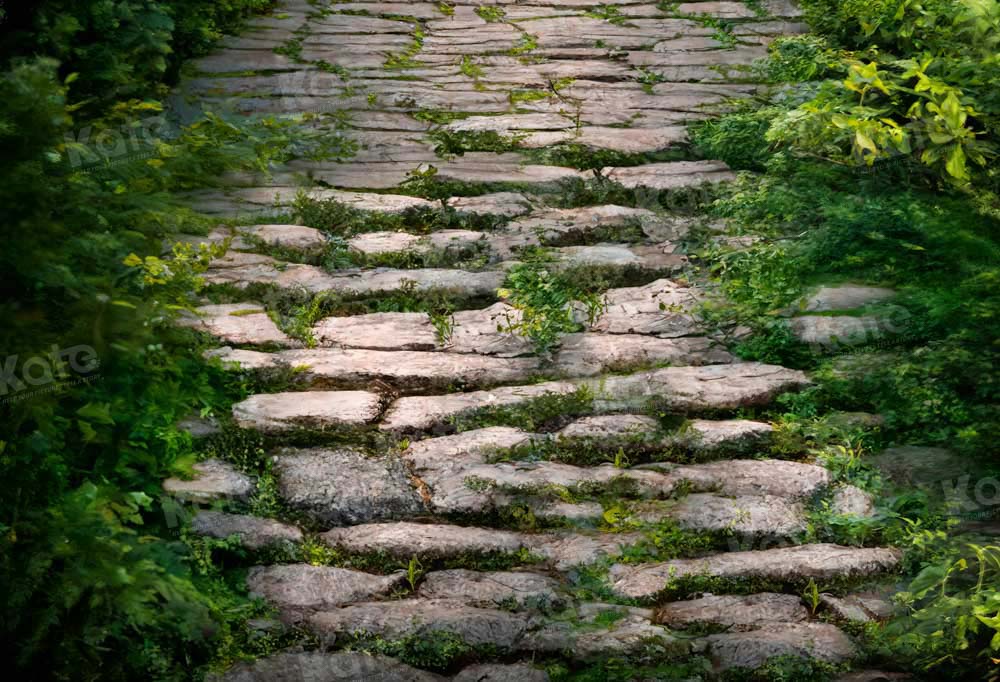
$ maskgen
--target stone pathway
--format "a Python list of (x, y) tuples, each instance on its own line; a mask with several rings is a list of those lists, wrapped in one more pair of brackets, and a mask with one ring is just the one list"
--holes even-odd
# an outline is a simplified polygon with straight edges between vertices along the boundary
[[(241, 174), (226, 178), (227, 189), (189, 196), (193, 207), (228, 220), (208, 241), (231, 240), (228, 254), (212, 263), (206, 281), (234, 293), (236, 303), (205, 304), (182, 322), (219, 339), (215, 356), (265, 389), (232, 407), (236, 426), (262, 432), (272, 445), (268, 482), (285, 512), (276, 520), (245, 513), (263, 481), (218, 459), (199, 463), (195, 480), (167, 480), (166, 490), (186, 501), (216, 503), (193, 518), (193, 532), (218, 539), (234, 536), (262, 563), (247, 574), (247, 589), (276, 606), (283, 627), (311, 634), (310, 644), (232, 667), (221, 680), (548, 680), (544, 664), (596, 665), (613, 657), (638, 666), (703, 660), (694, 677), (710, 678), (733, 668), (758, 668), (773, 656), (797, 656), (848, 667), (859, 648), (840, 625), (879, 611), (877, 597), (824, 597), (826, 606), (807, 608), (799, 595), (810, 580), (850, 596), (852, 587), (895, 571), (901, 558), (895, 549), (811, 543), (809, 513), (825, 500), (844, 513), (871, 514), (872, 500), (810, 461), (762, 459), (774, 427), (740, 417), (810, 383), (801, 371), (736, 360), (696, 313), (705, 294), (684, 275), (689, 262), (678, 246), (698, 219), (610, 202), (567, 208), (553, 199), (565, 182), (609, 181), (645, 196), (729, 181), (734, 175), (718, 160), (682, 160), (687, 139), (684, 124), (710, 115), (713, 106), (758, 88), (748, 67), (777, 35), (803, 30), (795, 7), (783, 0), (758, 3), (564, 0), (312, 3), (284, 0), (280, 9), (199, 62), (179, 95), (249, 114), (312, 114), (309, 124), (352, 139), (359, 151), (348, 163), (296, 159), (267, 178)], [(604, 313), (562, 339), (550, 357), (540, 359), (525, 340), (498, 330), (519, 313), (496, 294), (522, 250), (542, 247), (552, 255), (552, 268), (598, 267), (624, 284), (606, 291)], [(891, 298), (892, 291), (850, 286), (822, 289), (789, 314), (804, 341), (840, 342), (869, 323), (865, 315), (831, 315)], [(319, 265), (333, 248), (325, 230), (279, 222), (297, 195), (340, 205), (380, 227), (352, 234), (336, 246), (346, 267)], [(276, 323), (271, 300), (332, 295), (360, 306), (358, 314), (327, 315), (293, 338)], [(400, 293), (444, 293), (465, 304), (442, 322), (424, 312), (372, 312), (362, 304)], [(424, 671), (394, 659), (416, 642), (460, 647), (462, 654), (442, 664), (430, 655)], [(629, 162), (583, 171), (547, 162), (546, 150), (568, 150)], [(433, 201), (404, 194), (415, 178), (480, 190)], [(503, 140), (505, 150), (440, 155), (442, 140)], [(427, 230), (429, 215), (469, 220)], [(322, 549), (315, 565), (301, 562), (303, 544)]]

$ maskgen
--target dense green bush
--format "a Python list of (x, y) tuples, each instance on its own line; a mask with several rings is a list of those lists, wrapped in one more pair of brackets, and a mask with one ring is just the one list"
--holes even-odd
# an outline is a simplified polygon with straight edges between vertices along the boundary
[(0, 61), (41, 55), (60, 61), (60, 75), (78, 74), (69, 94), (71, 101), (83, 103), (91, 113), (112, 102), (162, 93), (165, 84), (175, 79), (183, 60), (202, 54), (226, 31), (233, 31), (250, 13), (262, 11), (274, 4), (274, 0), (46, 0), (36, 3), (11, 3), (0, 43)]
[[(756, 327), (757, 334), (736, 348), (743, 356), (812, 369), (816, 385), (784, 401), (786, 425), (819, 416), (832, 409), (868, 410), (885, 416), (881, 437), (889, 442), (939, 445), (966, 453), (980, 467), (997, 468), (995, 447), (1000, 431), (1000, 241), (1000, 203), (995, 159), (1000, 98), (1000, 5), (993, 0), (883, 0), (801, 0), (816, 34), (776, 40), (756, 71), (775, 85), (769, 99), (696, 127), (692, 135), (703, 152), (759, 174), (743, 174), (712, 207), (736, 232), (761, 238), (743, 249), (711, 248), (711, 273), (731, 304), (709, 312)], [(904, 595), (905, 614), (881, 633), (877, 649), (895, 665), (956, 679), (990, 679), (1000, 645), (996, 583), (997, 548), (951, 542), (937, 532), (906, 539), (917, 574)], [(902, 309), (894, 334), (857, 354), (863, 372), (837, 371), (842, 365), (795, 341), (781, 314), (812, 286), (849, 280), (896, 288)]]
[[(193, 413), (218, 411), (243, 390), (216, 368), (199, 361), (202, 340), (171, 323), (179, 308), (187, 305), (212, 252), (180, 247), (162, 261), (164, 243), (180, 230), (200, 233), (211, 224), (177, 203), (180, 191), (209, 185), (227, 170), (265, 170), (315, 138), (292, 134), (293, 120), (266, 119), (236, 124), (210, 112), (184, 128), (170, 129), (161, 123), (162, 106), (153, 98), (182, 56), (204, 49), (219, 30), (264, 2), (168, 2), (103, 0), (92, 2), (46, 2), (10, 7), (2, 47), (0, 84), (0, 222), (3, 226), (0, 345), (5, 350), (0, 438), (0, 581), (3, 653), (17, 679), (188, 680), (213, 659), (239, 656), (244, 640), (236, 630), (253, 609), (202, 562), (191, 563), (186, 545), (177, 534), (177, 509), (160, 496), (162, 478), (188, 468), (193, 460), (191, 438), (177, 429), (176, 421)], [(89, 364), (83, 369), (51, 362), (52, 350), (80, 347)], [(126, 145), (101, 154), (98, 137)], [(33, 381), (23, 380), (26, 363), (34, 365)]]

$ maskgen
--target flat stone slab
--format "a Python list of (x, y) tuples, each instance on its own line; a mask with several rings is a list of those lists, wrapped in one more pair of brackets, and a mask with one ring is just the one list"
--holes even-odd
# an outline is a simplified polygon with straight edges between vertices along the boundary
[(191, 481), (173, 477), (166, 479), (163, 484), (164, 491), (181, 499), (197, 502), (208, 502), (220, 499), (248, 500), (256, 486), (250, 477), (240, 472), (230, 464), (214, 458), (193, 464), (194, 477)]
[(230, 284), (242, 289), (252, 284), (269, 284), (282, 289), (303, 289), (312, 293), (332, 291), (349, 296), (363, 296), (396, 291), (406, 288), (422, 291), (441, 289), (459, 291), (468, 295), (493, 295), (503, 282), (506, 275), (499, 271), (470, 272), (452, 269), (395, 269), (383, 268), (340, 271), (335, 276), (316, 266), (282, 262), (267, 256), (237, 252), (233, 252), (213, 261), (203, 277), (208, 284)]
[(326, 682), (356, 682), (360, 680), (378, 680), (382, 682), (444, 682), (446, 678), (405, 665), (391, 658), (351, 652), (328, 653), (314, 652), (295, 652), (291, 653), (281, 653), (247, 662), (238, 663), (221, 675), (210, 675), (208, 679), (214, 682), (300, 682), (304, 680), (322, 680)]
[(199, 306), (190, 314), (181, 316), (178, 321), (180, 325), (205, 332), (228, 343), (239, 345), (263, 345), (272, 344), (288, 347), (295, 347), (300, 343), (288, 337), (269, 316), (263, 306), (255, 303), (237, 303)]
[(301, 542), (304, 536), (298, 528), (270, 519), (252, 516), (231, 514), (206, 510), (198, 513), (191, 522), (191, 530), (199, 535), (220, 539), (225, 539), (231, 536), (238, 536), (243, 546), (252, 550), (256, 550), (275, 545)]
[(678, 284), (668, 279), (660, 279), (643, 286), (608, 290), (605, 295), (606, 310), (590, 328), (594, 331), (616, 334), (630, 333), (655, 335), (663, 338), (689, 336), (703, 333), (703, 327), (693, 312), (703, 299), (703, 295), (698, 289)]
[(442, 524), (422, 524), (407, 522), (368, 524), (331, 530), (320, 537), (328, 544), (355, 553), (384, 552), (392, 556), (409, 558), (415, 556), (433, 559), (448, 559), (467, 554), (512, 554), (518, 552), (528, 544), (523, 534), (510, 531)]
[(241, 402), (234, 404), (232, 410), (234, 419), (241, 428), (253, 429), (267, 433), (278, 433), (299, 429), (316, 429), (321, 430), (342, 427), (358, 427), (375, 421), (381, 413), (381, 397), (377, 394), (364, 391), (305, 391), (254, 395)]
[(611, 205), (601, 205), (570, 209), (548, 209), (536, 212), (511, 222), (506, 227), (507, 231), (533, 234), (545, 242), (554, 243), (583, 239), (600, 228), (619, 227), (626, 225), (633, 221), (639, 224), (656, 220), (657, 216), (651, 210)]
[(828, 470), (821, 466), (785, 460), (769, 459), (764, 460), (746, 459), (742, 460), (728, 460), (681, 466), (672, 469), (671, 474), (687, 481), (697, 490), (716, 490), (726, 495), (772, 495), (793, 499), (802, 499), (812, 495), (833, 482)]
[(841, 598), (825, 593), (821, 595), (820, 602), (826, 612), (838, 620), (861, 623), (884, 621), (891, 617), (894, 611), (894, 605), (878, 595), (869, 593), (852, 594)]
[(489, 427), (450, 435), (410, 442), (403, 455), (416, 471), (425, 470), (443, 471), (453, 467), (462, 467), (471, 464), (484, 463), (490, 454), (530, 442), (536, 435), (511, 427)]
[(445, 599), (458, 600), (467, 605), (491, 608), (502, 608), (512, 605), (524, 608), (558, 607), (564, 599), (559, 593), (559, 580), (539, 574), (526, 572), (483, 572), (457, 569), (432, 572), (426, 575), (417, 592), (417, 596), (428, 599)]
[(467, 230), (442, 230), (423, 236), (400, 232), (379, 232), (365, 233), (349, 239), (347, 243), (351, 250), (366, 255), (377, 255), (391, 253), (411, 252), (423, 254), (436, 250), (444, 251), (450, 248), (460, 248), (472, 246), (486, 238), (484, 233)]
[(482, 215), (492, 215), (506, 217), (513, 217), (531, 213), (532, 205), (529, 199), (519, 193), (509, 192), (501, 192), (472, 197), (457, 197), (448, 199), (446, 205), (460, 213), (466, 213)]
[(795, 582), (812, 579), (818, 582), (841, 578), (863, 578), (894, 570), (898, 567), (902, 552), (893, 548), (854, 548), (828, 544), (810, 544), (775, 549), (722, 553), (698, 559), (680, 559), (656, 564), (634, 565), (614, 565), (609, 574), (612, 590), (620, 596), (641, 599), (653, 598), (673, 580), (689, 576), (706, 576), (730, 579), (761, 579), (782, 582)]
[(671, 338), (664, 339), (640, 335), (619, 335), (580, 333), (563, 336), (551, 366), (570, 377), (592, 376), (608, 371), (623, 370), (659, 364), (686, 365), (697, 365), (733, 362), (733, 356), (720, 345), (705, 337)]
[(604, 659), (608, 657), (627, 658), (648, 652), (651, 647), (666, 651), (677, 657), (687, 651), (687, 644), (679, 641), (661, 626), (652, 624), (647, 616), (627, 613), (611, 624), (603, 627), (591, 621), (591, 627), (581, 627), (571, 623), (549, 623), (529, 635), (525, 647), (540, 653), (554, 653), (571, 652), (574, 659)]
[(694, 419), (686, 423), (679, 432), (669, 437), (666, 441), (673, 446), (694, 452), (702, 456), (718, 456), (722, 454), (743, 454), (766, 445), (770, 440), (773, 428), (770, 424), (749, 420), (734, 419), (730, 420), (714, 420)]
[(355, 316), (324, 318), (313, 327), (313, 335), (319, 345), (374, 349), (397, 350), (432, 350), (438, 347), (439, 341), (429, 315), (425, 313), (375, 313)]
[(443, 632), (459, 636), (465, 643), (475, 646), (495, 646), (503, 650), (513, 650), (530, 625), (525, 615), (504, 611), (467, 606), (455, 601), (417, 598), (393, 601), (355, 604), (315, 614), (308, 619), (308, 627), (324, 637), (333, 637), (361, 632), (392, 640)]
[(586, 379), (581, 382), (590, 387), (597, 397), (595, 401), (602, 410), (610, 411), (643, 405), (652, 398), (665, 409), (686, 412), (714, 410), (727, 410), (768, 404), (780, 393), (795, 390), (808, 385), (809, 381), (803, 372), (774, 365), (752, 362), (692, 367), (671, 367), (630, 375), (602, 377), (598, 380)]
[(526, 664), (482, 664), (472, 666), (461, 671), (453, 678), (451, 682), (549, 682), (549, 676), (545, 671)]
[(327, 243), (327, 236), (321, 231), (310, 227), (295, 225), (262, 224), (262, 225), (243, 226), (235, 228), (237, 233), (271, 246), (280, 246), (304, 252), (317, 251), (323, 248)]
[(286, 564), (251, 568), (247, 576), (247, 586), (251, 595), (261, 597), (274, 605), (285, 615), (292, 615), (297, 621), (303, 612), (332, 608), (356, 602), (368, 601), (389, 595), (406, 584), (405, 572), (400, 571), (386, 576), (370, 574), (359, 571), (329, 566), (316, 566), (308, 564)]
[(726, 164), (720, 161), (680, 161), (676, 162), (658, 163), (631, 167), (606, 167), (601, 170), (601, 174), (608, 179), (627, 188), (645, 187), (660, 190), (665, 190), (696, 187), (704, 183), (716, 183), (734, 180), (735, 176)]
[[(594, 467), (581, 467), (555, 462), (542, 461), (538, 462), (505, 462), (494, 464), (473, 464), (462, 467), (448, 467), (444, 472), (431, 469), (425, 465), (415, 467), (415, 472), (430, 489), (430, 503), (439, 513), (463, 513), (482, 512), (506, 505), (508, 491), (533, 491), (553, 486), (567, 488), (584, 487), (595, 488), (607, 486), (616, 481), (627, 480), (645, 494), (658, 497), (667, 497), (673, 492), (679, 479), (672, 476), (650, 471), (620, 469), (610, 465)], [(474, 481), (478, 484), (474, 488), (468, 481)]]
[(681, 528), (698, 532), (730, 533), (743, 538), (762, 538), (782, 540), (790, 540), (804, 535), (808, 527), (805, 511), (802, 505), (777, 496), (757, 496), (743, 495), (732, 498), (706, 493), (694, 493), (686, 496), (669, 510), (669, 515)]
[(674, 253), (674, 245), (668, 243), (664, 245), (645, 245), (603, 244), (584, 246), (559, 247), (551, 249), (551, 253), (556, 259), (559, 267), (579, 266), (588, 265), (611, 267), (628, 267), (656, 272), (663, 271), (675, 271), (685, 267), (688, 257)]
[(416, 396), (400, 398), (391, 405), (378, 428), (388, 431), (426, 430), (447, 420), (482, 408), (506, 406), (521, 404), (546, 395), (564, 395), (572, 393), (577, 390), (577, 386), (568, 382), (545, 382), (545, 383), (523, 386), (502, 387), (486, 391), (481, 391), (432, 396)]
[(424, 511), (418, 495), (411, 484), (403, 462), (396, 457), (370, 457), (355, 450), (322, 448), (298, 450), (287, 448), (278, 451), (274, 464), (279, 493), (288, 505), (324, 523), (332, 525), (355, 524), (416, 516)]
[(623, 439), (657, 433), (660, 429), (660, 423), (655, 418), (642, 415), (624, 414), (614, 414), (612, 415), (599, 415), (582, 418), (574, 421), (555, 434), (563, 438), (616, 439)]
[(778, 593), (760, 593), (749, 595), (708, 595), (697, 599), (667, 603), (656, 609), (654, 621), (672, 628), (683, 628), (693, 626), (716, 625), (740, 631), (752, 630), (769, 623), (795, 623), (809, 620), (809, 612), (798, 596)]
[(706, 645), (707, 652), (717, 670), (727, 670), (737, 668), (757, 668), (765, 664), (769, 658), (790, 656), (824, 661), (833, 664), (845, 663), (857, 655), (858, 651), (848, 636), (834, 626), (826, 623), (771, 623), (752, 631), (711, 635), (700, 640)]
[[(298, 368), (298, 378), (308, 384), (342, 388), (369, 386), (374, 381), (382, 381), (402, 389), (446, 389), (456, 384), (478, 386), (525, 381), (534, 375), (539, 365), (538, 358), (500, 358), (487, 355), (414, 351), (387, 351), (363, 349), (320, 348), (269, 353), (223, 348), (211, 353), (228, 364), (247, 370), (264, 372), (287, 368)], [(294, 403), (290, 403), (289, 410), (294, 411)]]

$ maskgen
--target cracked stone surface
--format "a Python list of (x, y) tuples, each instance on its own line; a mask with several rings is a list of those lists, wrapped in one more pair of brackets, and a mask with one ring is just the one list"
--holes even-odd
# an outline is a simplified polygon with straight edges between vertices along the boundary
[(300, 450), (285, 448), (276, 455), (274, 465), (280, 495), (290, 506), (325, 524), (334, 525), (363, 523), (419, 515), (424, 508), (411, 484), (404, 465), (398, 458), (387, 457), (375, 458), (352, 449), (312, 449)]

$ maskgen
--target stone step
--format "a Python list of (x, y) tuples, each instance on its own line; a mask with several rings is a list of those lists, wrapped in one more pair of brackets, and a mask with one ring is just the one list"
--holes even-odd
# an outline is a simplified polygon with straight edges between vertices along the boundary
[(818, 582), (827, 582), (839, 579), (861, 579), (896, 570), (901, 560), (901, 551), (891, 548), (856, 548), (827, 544), (810, 544), (782, 548), (724, 553), (698, 559), (679, 559), (661, 563), (633, 565), (618, 564), (612, 567), (609, 575), (610, 587), (618, 596), (636, 599), (653, 599), (673, 581), (681, 578), (702, 576), (712, 578), (739, 580), (763, 580), (777, 583), (794, 584), (812, 579)]
[[(660, 339), (635, 335), (617, 336), (584, 333), (565, 336), (561, 346), (548, 363), (538, 357), (500, 357), (475, 353), (330, 348), (291, 350), (270, 353), (226, 347), (209, 352), (208, 356), (222, 360), (228, 369), (254, 372), (265, 377), (293, 370), (299, 383), (304, 386), (345, 389), (366, 387), (378, 381), (407, 393), (443, 390), (457, 386), (473, 388), (524, 382), (538, 376), (562, 375), (569, 377), (595, 376), (607, 371), (632, 369), (653, 364), (699, 365), (712, 362), (727, 362), (733, 357), (707, 338)], [(326, 418), (316, 423), (334, 420), (357, 423), (371, 420), (379, 411), (358, 405), (356, 410), (349, 408), (358, 401), (345, 402), (358, 391), (342, 392), (341, 407), (322, 403), (318, 396), (312, 403), (297, 407), (294, 395), (283, 394), (280, 398), (252, 398), (251, 417), (266, 424), (267, 411), (279, 412), (282, 420), (307, 422), (313, 415)]]
[(462, 557), (507, 555), (533, 557), (561, 571), (620, 555), (624, 548), (636, 543), (642, 538), (638, 534), (624, 533), (615, 534), (560, 532), (542, 533), (533, 535), (519, 532), (444, 524), (423, 524), (407, 522), (365, 524), (331, 530), (321, 536), (326, 543), (353, 553), (365, 554), (382, 552), (391, 556), (407, 559), (415, 556), (425, 560), (447, 560)]
[(667, 411), (681, 413), (731, 410), (768, 404), (778, 394), (804, 387), (810, 382), (803, 372), (761, 363), (748, 362), (734, 364), (697, 367), (671, 367), (628, 375), (613, 375), (575, 381), (551, 382), (522, 386), (509, 386), (486, 391), (429, 396), (409, 396), (398, 399), (389, 407), (379, 427), (388, 431), (423, 431), (439, 426), (446, 426), (450, 420), (485, 408), (524, 405), (544, 396), (567, 396), (582, 388), (592, 391), (594, 412), (616, 412), (648, 407), (650, 402)]
[(205, 510), (197, 513), (190, 524), (192, 532), (201, 536), (224, 539), (234, 536), (238, 537), (242, 545), (248, 549), (255, 550), (298, 543), (302, 541), (303, 535), (300, 529), (274, 520), (245, 515), (241, 515)]
[(666, 603), (656, 609), (653, 621), (673, 629), (698, 628), (709, 626), (718, 626), (737, 631), (753, 630), (765, 625), (775, 623), (800, 623), (810, 620), (810, 613), (799, 596), (779, 593), (758, 593), (747, 595), (708, 595), (696, 599)]
[(256, 566), (248, 572), (246, 583), (250, 595), (265, 599), (278, 608), (283, 617), (295, 621), (301, 620), (306, 614), (353, 603), (388, 597), (394, 592), (403, 590), (407, 583), (405, 571), (398, 571), (390, 575), (382, 576), (344, 568), (306, 564), (286, 564), (269, 566)]
[(312, 448), (308, 449), (283, 448), (278, 450), (273, 458), (273, 468), (277, 481), (278, 493), (289, 507), (327, 526), (368, 523), (374, 521), (416, 517), (426, 512), (421, 498), (412, 484), (406, 467), (397, 456), (373, 457), (355, 449)]
[(482, 572), (463, 569), (432, 571), (425, 575), (415, 595), (424, 599), (443, 599), (459, 601), (465, 605), (486, 608), (510, 608), (544, 610), (560, 608), (566, 604), (567, 598), (562, 592), (560, 582), (553, 577), (526, 571), (492, 571)]
[(587, 659), (610, 656), (628, 657), (657, 646), (675, 655), (682, 655), (689, 647), (672, 637), (665, 628), (652, 624), (647, 616), (627, 614), (601, 630), (588, 632), (586, 626), (595, 617), (583, 618), (576, 623), (556, 622), (547, 623), (528, 614), (469, 606), (455, 600), (414, 598), (396, 601), (352, 605), (319, 613), (308, 619), (308, 626), (323, 638), (338, 639), (360, 631), (390, 640), (426, 636), (435, 632), (446, 632), (455, 635), (468, 645), (497, 647), (500, 653), (511, 652), (558, 653), (572, 649), (578, 658)]
[[(511, 356), (531, 353), (529, 341), (502, 330), (506, 325), (519, 319), (518, 311), (506, 303), (500, 302), (484, 309), (457, 311), (451, 315), (447, 338), (440, 338), (430, 316), (425, 313), (380, 313), (323, 319), (313, 327), (313, 334), (319, 345), (380, 350), (440, 350)], [(661, 279), (644, 286), (608, 290), (604, 296), (606, 308), (590, 328), (594, 331), (615, 334), (643, 334), (667, 339), (704, 335), (704, 326), (693, 311), (702, 298), (698, 289), (679, 285), (668, 279)], [(244, 303), (200, 306), (182, 318), (181, 324), (211, 334), (236, 345), (275, 345), (296, 347), (302, 344), (282, 333), (261, 303)], [(582, 325), (588, 321), (583, 306), (573, 314)]]
[(208, 284), (227, 285), (244, 288), (253, 284), (274, 286), (279, 289), (302, 290), (312, 293), (335, 293), (348, 297), (360, 297), (411, 289), (415, 291), (442, 290), (456, 291), (469, 296), (493, 296), (505, 279), (505, 273), (498, 271), (469, 272), (460, 270), (431, 268), (403, 270), (384, 268), (344, 271), (331, 274), (318, 266), (282, 262), (268, 256), (241, 252), (232, 252), (212, 262), (203, 277)]
[(325, 430), (346, 427), (360, 427), (376, 421), (381, 413), (382, 398), (377, 394), (364, 391), (308, 391), (253, 395), (245, 400), (233, 405), (232, 412), (234, 420), (239, 427), (257, 430), (266, 433), (278, 433), (301, 429)]
[(697, 187), (705, 183), (718, 183), (734, 180), (736, 175), (722, 161), (679, 161), (675, 162), (648, 164), (630, 167), (606, 167), (601, 170), (602, 176), (627, 188), (637, 188), (642, 187), (658, 190), (667, 190)]
[(751, 631), (710, 635), (694, 642), (693, 647), (713, 661), (714, 669), (718, 672), (739, 668), (754, 669), (761, 667), (770, 659), (778, 657), (790, 657), (816, 660), (835, 665), (844, 664), (857, 657), (859, 651), (851, 639), (834, 625), (816, 622), (765, 624)]

